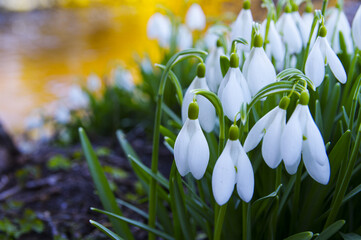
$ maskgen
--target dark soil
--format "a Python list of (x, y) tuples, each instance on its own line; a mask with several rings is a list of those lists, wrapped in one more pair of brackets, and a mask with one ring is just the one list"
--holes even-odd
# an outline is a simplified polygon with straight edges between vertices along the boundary
[[(29, 240), (36, 239), (107, 239), (104, 234), (99, 231), (89, 223), (89, 218), (111, 228), (106, 216), (91, 211), (90, 207), (102, 208), (100, 201), (95, 191), (90, 173), (82, 152), (80, 145), (63, 148), (42, 144), (39, 148), (30, 154), (14, 157), (13, 161), (17, 162), (16, 166), (1, 175), (0, 180), (0, 209), (4, 205), (15, 201), (22, 203), (22, 207), (16, 210), (0, 211), (0, 220), (6, 217), (16, 222), (16, 218), (21, 218), (25, 209), (32, 209), (36, 214), (37, 218), (43, 222), (44, 230), (40, 233), (32, 232), (22, 235), (19, 239)], [(108, 179), (114, 184), (116, 197), (132, 203), (146, 211), (147, 206), (146, 195), (136, 190), (135, 185), (137, 181), (126, 158), (115, 139), (97, 139), (95, 146), (111, 149), (110, 153), (99, 156), (100, 164), (127, 172), (125, 177), (117, 177), (108, 173)], [(133, 131), (127, 135), (129, 141), (145, 164), (149, 166), (152, 149), (151, 141), (147, 139), (143, 131), (138, 129)], [(169, 171), (173, 158), (169, 151), (163, 147), (160, 151), (160, 163), (161, 171), (165, 176), (169, 176)], [(59, 156), (60, 154), (71, 161), (70, 167), (65, 169), (49, 169), (48, 162), (53, 156)], [(146, 222), (146, 220), (128, 209), (122, 208), (124, 215), (136, 220)], [(131, 228), (137, 239), (146, 239), (147, 233), (141, 230), (133, 227)]]

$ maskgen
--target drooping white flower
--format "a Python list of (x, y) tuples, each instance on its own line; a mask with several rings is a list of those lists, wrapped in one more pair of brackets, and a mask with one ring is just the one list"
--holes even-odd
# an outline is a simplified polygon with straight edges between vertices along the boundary
[(280, 143), (283, 130), (286, 124), (286, 110), (290, 101), (289, 97), (283, 97), (278, 106), (269, 112), (259, 120), (256, 123), (252, 128), (247, 137), (244, 144), (244, 148), (246, 152), (250, 151), (256, 147), (263, 137), (262, 150), (262, 154), (263, 158), (268, 166), (273, 169), (277, 167), (282, 160), (281, 153)]
[(219, 85), (223, 78), (220, 63), (220, 57), (225, 54), (224, 53), (224, 48), (221, 46), (220, 41), (217, 41), (217, 46), (216, 48), (212, 48), (205, 62), (207, 71), (206, 72), (206, 79), (209, 87), (212, 92), (217, 92), (218, 90)]
[[(314, 15), (312, 12), (310, 12), (305, 11), (302, 16), (302, 17), (305, 27), (307, 35), (307, 41), (308, 41), (312, 26)], [(317, 22), (315, 29), (314, 29), (310, 45), (313, 46), (314, 43), (316, 39), (317, 35), (317, 28), (318, 30), (319, 23)], [(312, 9), (310, 10), (312, 11)], [(306, 9), (307, 11), (307, 8)]]
[(293, 54), (298, 53), (302, 50), (302, 37), (292, 16), (291, 9), (290, 5), (286, 5), (285, 11), (281, 16), (277, 22), (276, 27), (281, 36), (284, 43), (287, 49), (287, 53), (289, 54)]
[(213, 194), (217, 203), (221, 205), (225, 204), (229, 199), (233, 192), (235, 184), (237, 184), (237, 191), (242, 200), (248, 203), (252, 198), (254, 190), (254, 175), (251, 163), (247, 155), (238, 139), (238, 132), (239, 130), (237, 126), (233, 125), (230, 129), (229, 140), (228, 140), (224, 149), (217, 161), (214, 168), (212, 176), (212, 186)]
[(179, 172), (181, 176), (185, 176), (187, 173), (191, 172), (193, 176), (197, 179), (202, 178), (206, 170), (208, 164), (209, 158), (209, 148), (205, 137), (200, 126), (198, 119), (198, 104), (194, 102), (189, 105), (188, 117), (183, 126), (176, 139), (174, 147), (174, 156), (176, 165)]
[(256, 95), (258, 91), (267, 85), (276, 81), (276, 73), (272, 63), (268, 58), (263, 48), (263, 41), (261, 35), (255, 35), (254, 46), (252, 49), (243, 66), (243, 73), (246, 79), (252, 96)]
[[(273, 56), (277, 62), (282, 62), (284, 61), (285, 49), (281, 37), (277, 31), (276, 28), (275, 24), (273, 20), (270, 21), (268, 36), (268, 43), (266, 47), (266, 51), (267, 55), (271, 60), (272, 55)], [(264, 20), (261, 26), (262, 37), (263, 36), (265, 36), (267, 22), (267, 18), (266, 20)]]
[(171, 34), (171, 24), (170, 19), (160, 13), (154, 13), (156, 14), (152, 15), (148, 21), (147, 26), (147, 35), (149, 39), (156, 39), (161, 47), (168, 47), (170, 42)]
[(87, 79), (87, 87), (90, 91), (95, 92), (101, 88), (101, 79), (95, 74), (90, 74)]
[[(188, 115), (188, 108), (189, 104), (193, 101), (194, 95), (191, 91), (195, 89), (200, 89), (209, 90), (206, 80), (205, 75), (206, 70), (205, 65), (202, 63), (198, 65), (197, 71), (197, 75), (188, 88), (185, 94), (182, 105), (182, 119), (184, 124), (187, 119)], [(213, 106), (209, 101), (209, 100), (202, 96), (198, 95), (197, 94), (196, 98), (199, 105), (199, 122), (203, 129), (207, 132), (211, 132), (215, 126), (216, 116), (215, 110)]]
[(183, 50), (187, 49), (192, 48), (193, 40), (192, 34), (189, 30), (185, 25), (180, 25), (178, 31), (177, 43), (179, 50)]
[[(221, 100), (224, 112), (227, 117), (228, 117), (232, 122), (240, 110), (243, 102), (249, 103), (251, 100), (251, 96), (248, 85), (244, 77), (239, 68), (239, 58), (237, 54), (233, 53), (230, 59), (230, 67), (227, 73), (220, 84), (218, 91), (218, 96)], [(240, 118), (237, 116), (237, 120)]]
[(307, 36), (309, 35), (305, 26), (305, 24), (298, 11), (298, 6), (294, 1), (292, 4), (292, 11), (291, 13), (294, 21), (301, 36), (302, 40), (304, 46), (306, 46), (308, 40)]
[(54, 115), (54, 117), (55, 121), (61, 124), (66, 124), (70, 122), (71, 120), (71, 114), (69, 110), (69, 109), (62, 105), (63, 106), (61, 106), (55, 110)]
[(301, 152), (303, 157), (303, 161), (308, 172), (311, 177), (318, 182), (325, 185), (328, 183), (330, 176), (330, 166), (322, 136), (318, 128), (313, 119), (308, 107), (309, 95), (307, 91), (301, 92), (300, 102), (295, 109), (285, 127), (281, 137), (281, 155), (285, 164), (286, 169), (288, 173), (292, 174), (296, 173), (299, 164), (301, 159)]
[(200, 5), (195, 3), (191, 5), (186, 14), (185, 21), (187, 26), (192, 30), (202, 30), (205, 28), (206, 24), (206, 17)]
[(121, 89), (123, 89), (129, 92), (133, 91), (135, 87), (134, 82), (133, 76), (130, 71), (120, 66), (117, 67), (112, 70), (112, 71), (111, 75), (115, 85), (116, 86)]
[(243, 4), (243, 8), (240, 12), (235, 22), (232, 24), (231, 29), (231, 41), (232, 41), (237, 38), (243, 38), (250, 44), (248, 45), (238, 44), (237, 47), (237, 51), (240, 56), (242, 56), (243, 52), (249, 52), (250, 50), (250, 46), (252, 34), (252, 29), (253, 19), (252, 14), (250, 8), (250, 2), (246, 0)]
[(339, 32), (342, 32), (345, 42), (348, 54), (349, 52), (350, 54), (353, 50), (353, 46), (351, 32), (351, 28), (346, 16), (344, 12), (339, 8), (333, 8), (328, 11), (330, 11), (330, 15), (328, 19), (326, 21), (326, 25), (325, 25), (328, 31), (327, 38), (327, 39), (336, 53), (340, 53), (341, 52), (340, 43)]
[(88, 95), (84, 92), (80, 86), (76, 85), (72, 85), (69, 89), (68, 95), (66, 100), (69, 106), (69, 107), (70, 110), (74, 110), (78, 109), (85, 108), (88, 106), (89, 100)]
[(325, 64), (326, 60), (329, 65), (332, 72), (338, 81), (345, 83), (347, 79), (345, 71), (342, 64), (335, 53), (331, 48), (326, 38), (327, 30), (323, 25), (320, 29), (320, 35), (317, 39), (306, 61), (305, 68), (305, 73), (307, 77), (309, 77), (317, 88), (322, 82), (324, 78), (325, 72)]
[(352, 25), (352, 34), (354, 42), (358, 49), (361, 49), (361, 5), (360, 5), (353, 20)]

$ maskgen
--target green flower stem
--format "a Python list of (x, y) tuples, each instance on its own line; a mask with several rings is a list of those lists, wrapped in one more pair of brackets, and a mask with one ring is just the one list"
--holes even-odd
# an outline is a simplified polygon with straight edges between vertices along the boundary
[[(153, 144), (152, 158), (151, 169), (154, 174), (157, 174), (158, 170), (158, 156), (159, 150), (160, 130), (162, 111), (163, 98), (166, 82), (168, 78), (169, 73), (174, 64), (179, 59), (177, 58), (182, 57), (182, 60), (187, 59), (185, 56), (191, 57), (196, 54), (200, 54), (207, 55), (206, 52), (194, 49), (189, 49), (180, 52), (176, 54), (169, 60), (163, 73), (161, 79), (158, 91), (157, 100), (155, 119), (154, 123)], [(155, 178), (151, 178), (150, 182), (149, 203), (149, 213), (148, 224), (150, 228), (155, 228), (156, 218), (157, 194), (157, 183)], [(148, 236), (148, 240), (155, 240), (155, 234), (150, 232)]]
[(248, 235), (247, 226), (247, 222), (248, 218), (247, 220), (248, 208), (248, 203), (247, 203), (243, 201), (242, 202), (242, 238), (243, 240), (247, 240)]
[(221, 239), (221, 235), (224, 219), (226, 212), (228, 203), (225, 204), (221, 206), (219, 206), (217, 205), (219, 209), (217, 214), (215, 226), (214, 235), (214, 240), (219, 240)]
[(325, 12), (328, 4), (328, 0), (323, 0), (322, 11), (322, 15), (325, 16)]
[(308, 58), (310, 46), (312, 38), (315, 28), (317, 24), (317, 16), (315, 15), (313, 19), (312, 26), (311, 24), (311, 29), (309, 37), (306, 48), (303, 60), (303, 62), (302, 69), (304, 73), (305, 70), (305, 66), (307, 58)]
[(343, 178), (340, 190), (334, 195), (334, 199), (333, 203), (330, 208), (331, 210), (328, 217), (326, 222), (324, 228), (325, 229), (329, 226), (335, 221), (343, 200), (351, 178), (354, 167), (361, 144), (361, 125), (359, 125), (355, 144), (354, 145), (351, 155), (350, 161), (348, 163), (346, 172)]
[(268, 39), (268, 36), (269, 32), (270, 24), (272, 17), (272, 13), (268, 13), (267, 18), (266, 28), (264, 40), (264, 44), (263, 47), (265, 52), (266, 50), (266, 49), (268, 42), (267, 43)]
[(352, 132), (353, 130), (353, 126), (355, 114), (358, 100), (358, 96), (360, 91), (361, 85), (361, 73), (360, 75), (357, 79), (357, 87), (355, 89), (354, 95), (353, 95), (351, 107), (350, 111), (349, 122), (349, 128)]
[(298, 213), (299, 207), (299, 199), (300, 195), (301, 181), (303, 165), (304, 164), (300, 163), (296, 175), (296, 179), (294, 189), (293, 205), (292, 209), (291, 222), (291, 232), (295, 230), (294, 228)]

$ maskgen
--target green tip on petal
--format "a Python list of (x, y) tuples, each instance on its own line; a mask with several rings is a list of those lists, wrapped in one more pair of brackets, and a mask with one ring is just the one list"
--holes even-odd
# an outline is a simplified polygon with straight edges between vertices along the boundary
[(301, 105), (308, 105), (309, 99), (310, 95), (309, 97), (309, 92), (306, 90), (305, 90), (301, 92), (300, 98), (299, 100)]
[(204, 78), (205, 76), (206, 68), (204, 63), (199, 63), (197, 67), (197, 76), (200, 78)]
[(249, 0), (247, 0), (243, 2), (243, 9), (250, 9), (250, 7), (251, 5)]
[(284, 11), (286, 12), (284, 13), (291, 13), (292, 9), (291, 5), (289, 4), (288, 3), (285, 7)]
[(257, 34), (254, 39), (254, 47), (262, 47), (263, 45), (263, 40), (261, 36), (262, 35)]
[(314, 12), (313, 11), (313, 6), (311, 2), (308, 2), (305, 9), (305, 12), (310, 13)]
[(190, 120), (194, 120), (198, 119), (199, 112), (199, 108), (197, 102), (193, 102), (189, 104), (188, 111), (188, 117)]
[(280, 108), (284, 110), (286, 110), (288, 107), (290, 102), (290, 98), (288, 96), (284, 96), (284, 98), (283, 96), (279, 103), (279, 108)]
[(325, 26), (324, 25), (320, 28), (319, 32), (319, 36), (322, 37), (326, 37), (327, 33), (327, 30)]
[(239, 66), (239, 57), (237, 53), (232, 53), (230, 59), (230, 67), (234, 68), (238, 68)]
[(220, 39), (218, 39), (216, 43), (217, 48), (218, 47), (221, 47), (222, 45), (222, 43)]
[(229, 130), (229, 138), (231, 141), (235, 141), (238, 140), (239, 136), (239, 129), (237, 125), (232, 125)]

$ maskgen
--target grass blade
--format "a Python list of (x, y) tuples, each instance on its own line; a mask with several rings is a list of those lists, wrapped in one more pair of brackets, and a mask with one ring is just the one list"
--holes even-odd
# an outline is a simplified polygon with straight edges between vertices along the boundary
[(91, 220), (89, 220), (90, 223), (104, 233), (109, 237), (114, 240), (122, 240), (124, 239), (120, 237), (110, 230), (101, 224), (95, 221)]

